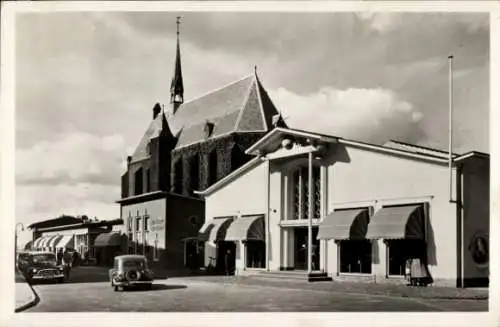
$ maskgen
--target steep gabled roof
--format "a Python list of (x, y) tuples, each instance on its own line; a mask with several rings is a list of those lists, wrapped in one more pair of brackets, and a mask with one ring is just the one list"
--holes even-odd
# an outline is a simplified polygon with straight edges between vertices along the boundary
[(166, 118), (163, 112), (161, 112), (151, 121), (146, 131), (141, 139), (132, 156), (132, 161), (140, 160), (149, 157), (148, 149), (148, 145), (151, 139), (159, 136), (162, 134), (168, 137), (172, 138), (174, 137), (170, 129)]
[[(192, 144), (204, 141), (208, 138), (212, 138), (236, 132), (267, 132), (273, 128), (272, 122), (273, 116), (278, 115), (278, 112), (255, 73), (242, 79), (193, 100), (186, 102), (179, 107), (169, 121), (170, 125), (179, 137), (176, 148), (180, 148)], [(206, 132), (206, 124), (213, 124), (213, 129), (209, 136)]]

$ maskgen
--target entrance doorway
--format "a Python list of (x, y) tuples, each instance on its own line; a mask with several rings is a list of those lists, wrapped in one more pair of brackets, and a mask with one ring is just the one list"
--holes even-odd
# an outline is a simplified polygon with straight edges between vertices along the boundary
[(216, 268), (218, 272), (225, 274), (233, 275), (235, 271), (236, 259), (236, 243), (227, 241), (218, 241), (217, 244)]
[[(294, 230), (294, 238), (295, 242), (294, 247), (295, 251), (294, 265), (294, 269), (299, 270), (307, 270), (308, 266), (307, 260), (308, 260), (308, 227), (295, 227)], [(317, 241), (318, 227), (312, 227), (312, 270), (319, 270), (320, 263), (319, 252), (319, 239)]]

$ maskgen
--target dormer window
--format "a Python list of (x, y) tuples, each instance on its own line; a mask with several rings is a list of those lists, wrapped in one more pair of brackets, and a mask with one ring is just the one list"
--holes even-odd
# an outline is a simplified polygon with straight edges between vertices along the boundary
[(208, 122), (205, 123), (204, 130), (205, 138), (208, 138), (213, 135), (212, 134), (214, 129), (214, 123), (206, 121)]
[(146, 151), (147, 155), (151, 155), (151, 142), (148, 142), (146, 146)]

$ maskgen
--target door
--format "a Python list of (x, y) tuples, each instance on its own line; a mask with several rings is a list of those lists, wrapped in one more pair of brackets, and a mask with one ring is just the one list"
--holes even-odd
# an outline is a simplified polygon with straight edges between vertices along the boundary
[(220, 241), (217, 244), (217, 248), (216, 269), (220, 272), (226, 274), (230, 274), (230, 275), (234, 274), (235, 269), (236, 249), (236, 242)]
[[(307, 270), (308, 266), (307, 260), (308, 260), (308, 227), (298, 227), (294, 228), (295, 238), (295, 253), (294, 268), (298, 270)], [(318, 227), (312, 227), (312, 245), (313, 250), (312, 257), (312, 270), (319, 270), (319, 239), (317, 241)]]

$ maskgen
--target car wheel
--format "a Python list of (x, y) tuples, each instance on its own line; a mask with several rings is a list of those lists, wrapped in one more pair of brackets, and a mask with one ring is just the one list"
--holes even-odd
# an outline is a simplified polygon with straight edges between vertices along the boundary
[(60, 284), (63, 283), (64, 283), (64, 279), (62, 276), (61, 278), (57, 278), (56, 282)]
[(118, 286), (116, 285), (114, 285), (114, 290), (115, 292), (118, 291)]
[(148, 290), (152, 290), (153, 286), (152, 282), (151, 284), (148, 284), (147, 287)]

